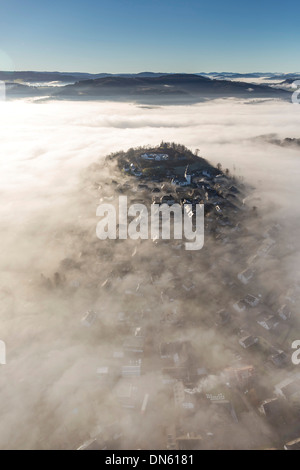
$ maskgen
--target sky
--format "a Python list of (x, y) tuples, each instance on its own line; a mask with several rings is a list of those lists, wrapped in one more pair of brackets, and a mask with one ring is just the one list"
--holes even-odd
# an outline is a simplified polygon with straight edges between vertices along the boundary
[(206, 72), (213, 71), (260, 72), (265, 71), (296, 72), (300, 70), (299, 59), (300, 31), (299, 26), (300, 4), (298, 0), (288, 0), (284, 2), (265, 0), (244, 3), (239, 0), (217, 0), (213, 2), (194, 0), (50, 0), (0, 0), (0, 70), (25, 70), (106, 73), (121, 73), (149, 71), (164, 72)]

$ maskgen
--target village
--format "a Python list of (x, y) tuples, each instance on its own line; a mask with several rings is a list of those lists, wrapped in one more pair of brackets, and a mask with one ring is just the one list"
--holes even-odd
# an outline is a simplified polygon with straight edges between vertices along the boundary
[[(259, 207), (245, 204), (248, 188), (225, 171), (183, 154), (173, 161), (167, 150), (160, 152), (148, 152), (138, 152), (117, 160), (121, 177), (98, 189), (103, 200), (113, 200), (111, 186), (115, 195), (126, 194), (131, 202), (155, 203), (205, 204), (205, 247), (194, 254), (182, 250), (182, 240), (121, 240), (115, 243), (108, 240), (97, 245), (102, 258), (110, 267), (109, 274), (101, 267), (100, 287), (103, 305), (112, 296), (118, 299), (108, 322), (103, 309), (88, 308), (80, 322), (83, 339), (96, 338), (101, 330), (115, 337), (106, 356), (99, 358), (93, 381), (101, 396), (109, 398), (110, 407), (118, 411), (119, 420), (97, 425), (83, 441), (79, 450), (102, 449), (154, 448), (183, 450), (228, 447), (221, 437), (231, 433), (237, 436), (244, 420), (248, 419), (254, 429), (267, 429), (258, 442), (249, 440), (248, 448), (300, 449), (300, 371), (292, 362), (292, 342), (300, 338), (300, 326), (296, 316), (300, 291), (298, 283), (280, 278), (280, 289), (269, 285), (266, 266), (280, 264), (278, 257), (292, 249), (282, 244), (281, 225), (275, 220), (264, 224), (260, 218)], [(129, 423), (130, 433), (123, 432), (122, 419)], [(251, 229), (260, 226), (260, 233)]]

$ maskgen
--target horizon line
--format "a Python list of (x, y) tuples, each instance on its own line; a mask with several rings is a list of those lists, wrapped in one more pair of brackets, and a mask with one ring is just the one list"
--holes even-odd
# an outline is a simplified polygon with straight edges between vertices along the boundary
[(207, 74), (220, 73), (218, 74), (227, 73), (244, 75), (247, 74), (285, 74), (283, 75), (292, 74), (300, 74), (300, 72), (292, 71), (288, 72), (276, 71), (254, 71), (238, 72), (233, 70), (229, 71), (213, 71), (205, 72), (207, 71), (195, 72), (173, 72), (161, 71), (157, 72), (146, 70), (139, 72), (99, 72), (77, 71), (69, 71), (49, 70), (45, 70), (24, 69), (20, 70), (0, 70), (0, 72), (5, 73), (26, 73), (30, 72), (37, 73), (48, 73), (71, 74), (85, 74), (94, 75), (105, 74), (112, 75), (129, 74), (134, 75), (146, 73), (161, 74), (186, 74), (190, 75), (197, 74)]

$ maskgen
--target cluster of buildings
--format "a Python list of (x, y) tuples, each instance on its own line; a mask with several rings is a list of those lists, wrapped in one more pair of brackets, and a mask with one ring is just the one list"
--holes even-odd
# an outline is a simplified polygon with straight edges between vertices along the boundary
[(143, 153), (140, 158), (144, 160), (153, 161), (168, 161), (170, 158), (168, 154), (154, 153)]
[[(188, 165), (182, 167), (182, 162), (177, 162), (175, 167), (161, 165), (160, 171), (157, 171), (156, 165), (154, 174), (145, 174), (142, 167), (136, 161), (133, 163), (128, 162), (124, 164), (123, 170), (139, 179), (127, 183), (126, 192), (133, 194), (134, 202), (145, 202), (152, 194), (152, 199), (149, 203), (160, 204), (167, 204), (171, 206), (176, 203), (182, 204), (191, 204), (195, 207), (198, 204), (205, 204), (205, 214), (212, 216), (207, 218), (207, 222), (206, 231), (215, 230), (219, 225), (219, 231), (222, 232), (222, 226), (237, 224), (239, 211), (244, 208), (243, 196), (230, 178), (218, 170), (207, 167), (202, 168), (204, 163)], [(154, 154), (143, 154), (139, 157), (143, 160), (167, 161), (167, 154)], [(120, 192), (124, 192), (125, 188), (121, 187)], [(219, 238), (222, 238), (222, 233), (219, 233)], [(136, 196), (141, 194), (141, 198)]]
[[(228, 285), (235, 297), (240, 296), (227, 307), (234, 314), (231, 318), (238, 332), (238, 343), (245, 352), (241, 352), (241, 360), (254, 361), (258, 381), (255, 387), (255, 401), (251, 403), (259, 413), (262, 418), (271, 426), (278, 439), (278, 448), (283, 448), (290, 450), (299, 448), (300, 439), (297, 424), (300, 413), (300, 389), (299, 374), (292, 363), (292, 338), (296, 337), (299, 330), (296, 314), (300, 290), (296, 280), (293, 284), (283, 281), (277, 291), (268, 289), (264, 286), (266, 266), (271, 263), (280, 265), (281, 226), (273, 222), (264, 232), (257, 242), (253, 252), (250, 257), (248, 250), (244, 263), (244, 268), (237, 275), (238, 284), (231, 281)], [(239, 265), (243, 265), (243, 257)]]
[[(128, 254), (129, 259), (137, 259), (141, 252), (140, 272), (136, 273), (140, 280), (120, 294), (114, 287), (122, 276), (120, 269), (102, 284), (101, 288), (107, 289), (110, 295), (120, 295), (120, 303), (131, 306), (116, 315), (114, 327), (119, 341), (112, 346), (110, 355), (100, 358), (95, 374), (100, 388), (106, 391), (120, 416), (129, 416), (133, 427), (140, 430), (139, 448), (149, 448), (151, 444), (143, 441), (143, 429), (152, 429), (163, 449), (182, 450), (220, 447), (219, 435), (230, 437), (230, 431), (238, 429), (246, 413), (251, 413), (253, 425), (259, 430), (263, 421), (274, 431), (274, 447), (288, 449), (300, 449), (300, 434), (298, 427), (300, 412), (300, 376), (290, 361), (289, 338), (295, 326), (295, 311), (297, 307), (299, 290), (297, 285), (282, 285), (281, 292), (271, 293), (264, 287), (264, 266), (275, 261), (278, 250), (281, 227), (277, 224), (270, 224), (261, 234), (256, 234), (251, 253), (243, 245), (243, 236), (250, 236), (245, 225), (250, 211), (243, 202), (243, 188), (221, 172), (208, 169), (186, 167), (180, 176), (169, 167), (165, 169), (165, 174), (144, 177), (141, 167), (135, 162), (124, 167), (125, 172), (138, 177), (116, 185), (115, 191), (131, 196), (133, 202), (168, 204), (205, 203), (206, 234), (215, 242), (199, 258), (184, 252), (178, 253), (179, 241), (163, 246), (163, 256), (149, 259), (139, 245)], [(226, 349), (230, 358), (225, 366), (213, 363), (208, 349), (205, 354), (199, 352), (195, 336), (189, 340), (187, 332), (197, 332), (197, 326), (210, 332), (216, 330), (218, 337), (231, 340)], [(82, 327), (93, 329), (100, 316), (91, 309), (82, 317)], [(168, 162), (167, 154), (146, 153), (140, 156), (141, 160)], [(172, 274), (165, 287), (161, 287), (162, 259), (169, 262), (167, 272)], [(116, 445), (92, 436), (83, 447)], [(203, 292), (198, 281), (202, 266), (207, 266)], [(129, 442), (123, 431), (117, 434), (120, 448)], [(192, 301), (198, 310), (192, 314), (182, 307)], [(201, 420), (205, 413), (215, 416), (213, 422)], [(207, 252), (212, 247), (217, 251), (215, 256)], [(147, 309), (142, 302), (146, 298), (149, 304)], [(260, 442), (265, 448), (269, 442)]]

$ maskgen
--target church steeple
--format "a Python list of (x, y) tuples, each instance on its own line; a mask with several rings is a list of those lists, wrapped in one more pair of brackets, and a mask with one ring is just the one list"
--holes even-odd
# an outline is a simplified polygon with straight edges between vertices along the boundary
[(185, 174), (184, 175), (188, 185), (190, 185), (192, 181), (192, 175), (190, 171), (189, 170), (189, 165), (187, 165), (185, 172)]

